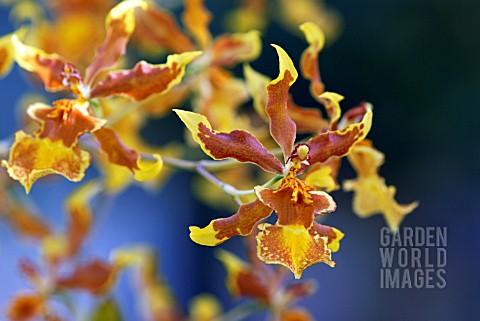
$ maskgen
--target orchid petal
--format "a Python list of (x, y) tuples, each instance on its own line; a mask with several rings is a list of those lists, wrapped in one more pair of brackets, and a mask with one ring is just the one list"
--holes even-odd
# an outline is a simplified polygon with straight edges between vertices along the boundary
[(67, 62), (60, 56), (56, 54), (48, 54), (40, 49), (23, 44), (15, 34), (12, 38), (12, 43), (15, 50), (15, 60), (21, 68), (34, 73), (41, 79), (45, 86), (46, 90), (51, 91), (58, 91), (68, 89), (70, 88), (64, 85), (62, 73)]
[(206, 117), (200, 114), (176, 109), (174, 110), (190, 131), (194, 140), (199, 144), (204, 152), (215, 159), (233, 158), (241, 162), (251, 162), (259, 166), (268, 171), (280, 174), (283, 172), (283, 166), (277, 158), (267, 151), (263, 145), (250, 133), (242, 130), (235, 130), (228, 133), (213, 131), (211, 125)]
[(290, 87), (295, 81), (298, 76), (298, 74), (288, 54), (280, 47), (276, 45), (272, 45), (277, 51), (279, 59), (279, 76), (270, 82), (267, 88), (268, 94), (268, 100), (265, 109), (265, 111), (270, 120), (270, 132), (272, 136), (282, 149), (283, 150), (285, 161), (289, 158), (293, 149), (293, 145), (296, 135), (296, 126), (288, 114), (287, 103), (288, 105), (288, 94)]
[(319, 134), (306, 142), (310, 149), (309, 157), (310, 156), (309, 164), (314, 164), (318, 162), (326, 162), (330, 157), (335, 156), (340, 157), (348, 154), (354, 145), (365, 138), (371, 127), (373, 113), (369, 105), (364, 105), (364, 112), (362, 120), (358, 123), (354, 123), (343, 129), (334, 131), (329, 131)]
[(213, 45), (212, 51), (213, 53), (212, 64), (219, 66), (233, 66), (240, 62), (245, 62), (255, 60), (260, 54), (262, 46), (259, 31), (253, 30), (246, 33), (239, 33), (218, 37)]
[(186, 27), (195, 38), (200, 48), (204, 49), (208, 47), (211, 41), (212, 36), (208, 28), (208, 26), (211, 20), (212, 16), (211, 14), (204, 5), (204, 0), (185, 0), (185, 10), (183, 16), (183, 21)]
[(192, 226), (190, 228), (190, 238), (195, 242), (202, 245), (211, 246), (215, 246), (236, 235), (249, 235), (257, 222), (267, 217), (271, 214), (271, 209), (256, 199), (254, 202), (242, 205), (239, 209), (237, 213), (227, 218), (222, 218), (211, 221), (209, 225), (203, 228)]
[(144, 61), (137, 63), (133, 69), (112, 72), (108, 75), (107, 79), (98, 83), (92, 90), (91, 97), (105, 97), (115, 95), (122, 95), (127, 96), (137, 101), (141, 101), (154, 94), (162, 93), (166, 92), (181, 81), (185, 73), (185, 67), (195, 58), (201, 54), (201, 52), (196, 51), (169, 55), (165, 64), (152, 65)]
[(15, 141), (10, 150), (10, 156), (8, 161), (3, 161), (2, 165), (7, 168), (10, 176), (22, 184), (28, 194), (32, 185), (37, 179), (50, 174), (59, 174), (73, 182), (77, 182), (83, 179), (86, 170), (90, 164), (90, 154), (75, 147), (67, 147), (60, 141), (53, 141), (48, 138), (43, 139), (27, 135), (22, 131), (18, 131), (15, 136)]
[(321, 80), (318, 63), (318, 54), (323, 49), (325, 42), (325, 37), (321, 29), (314, 22), (306, 22), (299, 26), (304, 34), (309, 46), (302, 54), (300, 64), (302, 73), (304, 78), (310, 81), (310, 91), (313, 97), (316, 97), (324, 92), (324, 85)]
[(293, 272), (296, 279), (300, 278), (304, 269), (314, 264), (323, 262), (330, 266), (335, 266), (335, 262), (331, 261), (331, 252), (327, 247), (327, 237), (321, 236), (313, 229), (307, 229), (302, 225), (290, 225), (286, 226), (280, 225), (271, 225), (266, 223), (259, 225), (260, 232), (257, 236), (257, 254), (260, 259), (268, 264), (280, 264), (285, 266)]
[(141, 44), (149, 46), (154, 46), (154, 50), (158, 51), (158, 47), (167, 49), (175, 53), (191, 51), (195, 48), (190, 38), (186, 36), (184, 32), (179, 27), (173, 15), (160, 9), (153, 5), (149, 5), (148, 9), (142, 12), (142, 13), (136, 20), (136, 31), (134, 37), (138, 38)]
[(114, 67), (121, 57), (125, 52), (128, 41), (135, 28), (135, 9), (140, 8), (146, 10), (148, 6), (147, 2), (140, 0), (125, 0), (116, 5), (108, 14), (106, 20), (107, 35), (102, 45), (97, 50), (94, 61), (90, 65), (85, 72), (85, 83), (91, 85), (95, 78), (101, 71)]
[(396, 188), (393, 186), (387, 186), (384, 178), (378, 175), (378, 171), (384, 160), (384, 154), (374, 148), (368, 144), (362, 144), (354, 147), (352, 151), (348, 156), (350, 162), (358, 174), (358, 179), (344, 181), (343, 188), (347, 191), (354, 191), (353, 208), (355, 213), (362, 218), (368, 217), (378, 213), (382, 213), (391, 231), (396, 232), (405, 216), (411, 212), (418, 206), (418, 202), (414, 202), (407, 204), (398, 204), (395, 198)]

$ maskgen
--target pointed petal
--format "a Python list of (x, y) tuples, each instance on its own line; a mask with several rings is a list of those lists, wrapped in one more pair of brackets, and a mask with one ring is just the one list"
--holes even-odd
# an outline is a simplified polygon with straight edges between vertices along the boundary
[(398, 204), (394, 197), (396, 190), (394, 186), (387, 186), (384, 178), (378, 175), (378, 168), (383, 164), (384, 156), (382, 153), (371, 146), (363, 144), (354, 147), (348, 158), (358, 175), (357, 179), (344, 181), (343, 188), (347, 191), (354, 191), (353, 208), (355, 213), (361, 217), (368, 217), (378, 213), (382, 213), (391, 231), (396, 232), (403, 220), (404, 216), (410, 213), (418, 206), (418, 202), (414, 202), (407, 204)]
[(185, 26), (195, 38), (200, 48), (205, 49), (210, 45), (211, 41), (211, 34), (208, 27), (212, 17), (211, 13), (207, 9), (204, 5), (204, 0), (185, 0), (185, 10), (183, 16), (183, 21)]
[(373, 113), (371, 109), (368, 105), (365, 105), (363, 117), (361, 122), (351, 124), (342, 130), (330, 131), (320, 134), (312, 138), (306, 143), (310, 149), (310, 164), (314, 164), (318, 162), (324, 162), (332, 156), (343, 156), (348, 154), (354, 145), (364, 139), (368, 133), (371, 127)]
[(267, 88), (268, 94), (268, 100), (265, 109), (265, 111), (270, 120), (270, 132), (272, 136), (282, 149), (284, 154), (285, 160), (289, 158), (293, 149), (293, 145), (296, 135), (296, 126), (288, 114), (287, 108), (288, 100), (288, 94), (290, 87), (295, 81), (298, 76), (298, 74), (288, 54), (280, 47), (276, 45), (272, 45), (277, 51), (279, 59), (279, 75), (277, 78), (270, 82)]
[(84, 290), (94, 294), (103, 294), (108, 292), (112, 287), (116, 277), (116, 269), (109, 263), (98, 260), (93, 260), (93, 261), (77, 266), (71, 274), (61, 277), (57, 281), (57, 286), (64, 289)]
[(325, 43), (325, 37), (321, 29), (314, 22), (306, 22), (299, 26), (305, 36), (306, 39), (310, 46), (302, 53), (300, 65), (302, 74), (305, 79), (310, 80), (310, 91), (312, 96), (316, 97), (324, 92), (324, 85), (321, 80), (318, 63), (318, 55), (323, 48)]
[(63, 58), (56, 54), (48, 54), (42, 50), (37, 48), (25, 45), (14, 35), (12, 38), (12, 43), (15, 49), (15, 60), (21, 68), (34, 73), (41, 79), (44, 84), (47, 91), (57, 91), (70, 89), (62, 83), (63, 79), (62, 73), (67, 62)]
[(217, 245), (236, 235), (249, 235), (257, 222), (267, 217), (271, 214), (271, 209), (256, 199), (254, 202), (240, 206), (240, 207), (237, 213), (227, 218), (222, 218), (211, 221), (209, 225), (203, 228), (199, 228), (195, 226), (190, 226), (190, 238), (195, 242), (202, 245), (211, 246)]
[(268, 171), (280, 174), (283, 172), (283, 166), (277, 158), (267, 151), (263, 145), (250, 133), (242, 130), (236, 130), (226, 133), (213, 131), (209, 122), (205, 116), (195, 113), (176, 109), (174, 110), (190, 131), (194, 140), (201, 146), (202, 150), (210, 156), (215, 159), (233, 158), (241, 162), (251, 162), (259, 166)]
[(140, 101), (154, 94), (166, 92), (181, 81), (184, 75), (186, 66), (195, 58), (201, 54), (201, 52), (196, 51), (177, 54), (169, 55), (165, 64), (152, 65), (144, 61), (137, 63), (133, 69), (112, 72), (108, 75), (107, 79), (98, 83), (92, 90), (91, 97), (105, 97), (115, 95), (122, 95), (127, 96), (137, 101)]
[(127, 44), (131, 35), (135, 28), (135, 9), (140, 8), (145, 10), (148, 6), (147, 2), (139, 0), (127, 0), (121, 2), (114, 7), (107, 16), (106, 21), (107, 34), (105, 39), (101, 46), (97, 49), (94, 61), (90, 65), (85, 72), (85, 83), (91, 85), (95, 78), (101, 71), (114, 67), (125, 52)]
[(86, 152), (81, 150), (76, 147), (67, 147), (60, 141), (53, 142), (48, 138), (43, 139), (27, 135), (22, 131), (18, 131), (15, 136), (15, 141), (10, 150), (10, 154), (8, 162), (3, 160), (2, 165), (7, 168), (10, 176), (22, 184), (28, 194), (32, 185), (37, 179), (50, 174), (59, 174), (72, 181), (77, 182), (83, 179), (86, 170), (90, 164), (90, 155)]
[(324, 105), (327, 111), (328, 116), (330, 124), (331, 125), (338, 121), (341, 115), (341, 108), (339, 103), (344, 99), (344, 97), (338, 94), (331, 92), (325, 92), (318, 96), (318, 100)]
[(43, 103), (36, 103), (30, 106), (27, 111), (29, 116), (40, 123), (41, 127), (37, 134), (41, 138), (48, 138), (54, 141), (61, 140), (65, 146), (70, 147), (77, 145), (79, 137), (85, 133), (91, 133), (102, 127), (106, 121), (92, 116), (88, 111), (89, 103), (85, 101), (65, 99), (53, 102), (53, 108)]
[(134, 36), (135, 40), (139, 39), (140, 43), (146, 46), (154, 46), (154, 50), (158, 51), (158, 47), (166, 49), (174, 53), (193, 51), (195, 48), (191, 40), (179, 27), (174, 16), (167, 12), (162, 10), (156, 6), (150, 4), (147, 10), (142, 12), (137, 16), (136, 23), (136, 30)]
[(313, 229), (307, 229), (302, 225), (291, 225), (287, 226), (279, 225), (271, 225), (266, 223), (259, 225), (260, 232), (257, 236), (257, 254), (260, 259), (268, 264), (280, 264), (285, 266), (291, 270), (294, 274), (296, 279), (300, 278), (304, 269), (314, 264), (323, 262), (333, 267), (336, 263), (331, 260), (331, 252), (327, 247), (327, 237), (321, 236)]
[(342, 240), (344, 236), (344, 233), (337, 229), (336, 228), (320, 224), (316, 222), (314, 222), (313, 228), (320, 236), (324, 236), (328, 238), (328, 247), (332, 252), (336, 252), (339, 250), (340, 246), (340, 240)]
[(222, 36), (218, 37), (213, 45), (212, 52), (213, 53), (212, 64), (219, 66), (233, 66), (241, 62), (245, 62), (255, 60), (260, 54), (262, 45), (259, 32), (254, 30), (244, 33), (240, 33)]

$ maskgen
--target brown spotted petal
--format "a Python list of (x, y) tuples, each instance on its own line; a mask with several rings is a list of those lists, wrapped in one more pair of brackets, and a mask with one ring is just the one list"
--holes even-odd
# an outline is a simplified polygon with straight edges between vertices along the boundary
[(104, 127), (94, 133), (96, 138), (100, 144), (100, 149), (108, 156), (109, 162), (118, 165), (126, 167), (132, 170), (138, 169), (137, 160), (138, 162), (139, 156), (136, 151), (125, 146), (116, 133), (116, 132), (109, 128)]
[(7, 220), (12, 226), (15, 231), (21, 236), (41, 240), (47, 236), (51, 234), (50, 228), (48, 226), (39, 216), (29, 212), (26, 208), (23, 207), (18, 204), (12, 204), (12, 207), (7, 210), (5, 216)]
[(6, 314), (9, 320), (16, 321), (28, 321), (41, 316), (44, 308), (45, 302), (45, 298), (39, 294), (33, 293), (25, 293), (17, 295), (13, 298), (9, 305), (7, 309)]
[(341, 231), (333, 227), (328, 226), (320, 224), (321, 223), (314, 222), (313, 227), (314, 229), (319, 235), (327, 237), (328, 241), (328, 247), (332, 252), (336, 252), (339, 250), (340, 244), (340, 240), (343, 239), (344, 235)]
[(8, 34), (0, 37), (0, 78), (6, 76), (10, 71), (13, 65), (15, 52), (12, 42), (12, 38), (13, 34)]
[(190, 38), (186, 36), (184, 32), (179, 27), (174, 17), (169, 13), (161, 10), (157, 7), (153, 5), (149, 5), (148, 9), (137, 14), (136, 25), (136, 30), (134, 35), (134, 39), (145, 45), (154, 46), (157, 51), (159, 46), (175, 53), (185, 52), (194, 50), (195, 48)]
[(260, 259), (268, 264), (280, 264), (285, 266), (293, 272), (296, 279), (300, 278), (303, 272), (307, 267), (317, 263), (323, 262), (333, 267), (336, 263), (331, 260), (331, 251), (327, 248), (328, 239), (324, 236), (320, 236), (313, 228), (307, 229), (303, 226), (299, 225), (291, 225), (285, 226), (277, 224), (273, 225), (266, 223), (259, 225), (260, 232), (257, 236), (257, 254)]
[(290, 87), (295, 81), (298, 76), (298, 74), (288, 54), (279, 46), (273, 45), (277, 51), (279, 59), (279, 76), (270, 82), (267, 88), (268, 94), (268, 98), (265, 111), (270, 120), (270, 132), (272, 136), (282, 149), (283, 150), (285, 161), (289, 158), (292, 152), (296, 134), (296, 126), (288, 114), (288, 94)]
[(19, 65), (22, 68), (37, 75), (45, 85), (46, 90), (53, 91), (68, 90), (69, 88), (68, 84), (63, 84), (63, 79), (62, 72), (67, 61), (58, 55), (56, 54), (48, 54), (40, 49), (23, 44), (18, 38), (17, 36), (12, 36), (12, 43), (15, 49), (15, 60)]
[(53, 141), (62, 141), (65, 146), (70, 147), (77, 145), (79, 137), (85, 133), (91, 133), (97, 130), (105, 124), (105, 120), (91, 116), (88, 111), (88, 102), (81, 100), (76, 100), (62, 99), (53, 103), (53, 107), (40, 103), (36, 103), (30, 106), (27, 111), (30, 116), (41, 124), (41, 127), (37, 134), (41, 138), (48, 138)]
[(144, 61), (137, 63), (133, 69), (112, 72), (108, 75), (107, 79), (98, 83), (92, 90), (91, 97), (105, 97), (115, 95), (122, 95), (127, 96), (138, 102), (154, 94), (166, 92), (172, 87), (179, 83), (184, 75), (186, 65), (202, 53), (196, 51), (187, 53), (169, 55), (165, 64), (152, 65)]
[(329, 131), (319, 134), (308, 140), (306, 144), (309, 146), (310, 150), (309, 154), (310, 158), (310, 164), (314, 164), (318, 162), (324, 162), (333, 156), (338, 156), (338, 157), (347, 155), (355, 144), (363, 140), (370, 130), (372, 121), (372, 111), (370, 107), (366, 108), (361, 121), (357, 123), (350, 124), (344, 129), (333, 131)]
[(110, 290), (114, 282), (117, 272), (116, 268), (109, 263), (98, 260), (93, 260), (93, 261), (77, 266), (74, 271), (70, 274), (59, 278), (56, 283), (58, 288), (67, 289), (84, 290), (94, 294), (104, 294)]
[(213, 131), (211, 125), (207, 118), (203, 115), (187, 111), (175, 109), (174, 110), (190, 131), (194, 140), (201, 146), (202, 150), (214, 159), (218, 159), (233, 158), (241, 162), (251, 162), (268, 171), (280, 174), (283, 172), (283, 166), (278, 159), (270, 153), (253, 135), (248, 132), (240, 130), (234, 130), (228, 133)]
[(212, 64), (222, 66), (233, 66), (241, 62), (245, 62), (255, 60), (259, 55), (261, 51), (261, 42), (259, 32), (254, 30), (246, 33), (239, 33), (218, 37), (213, 45), (212, 52), (213, 53)]
[(27, 193), (29, 193), (31, 186), (37, 179), (50, 174), (59, 174), (72, 181), (77, 182), (83, 179), (86, 170), (90, 164), (90, 154), (75, 147), (67, 147), (60, 141), (53, 141), (48, 138), (44, 139), (28, 135), (22, 131), (18, 131), (15, 136), (15, 141), (10, 150), (9, 161), (3, 161), (2, 165), (7, 168), (10, 176), (14, 179), (19, 181), (24, 187)]
[(236, 235), (249, 235), (257, 222), (267, 217), (271, 214), (271, 209), (258, 200), (255, 200), (254, 202), (240, 206), (240, 207), (237, 213), (227, 218), (222, 218), (211, 221), (209, 225), (203, 228), (192, 226), (190, 228), (190, 238), (195, 242), (202, 245), (211, 246), (217, 245)]
[(194, 36), (196, 40), (198, 45), (203, 49), (207, 48), (211, 42), (211, 35), (208, 26), (211, 20), (212, 16), (211, 14), (204, 5), (204, 0), (185, 0), (185, 10), (183, 14), (183, 21), (186, 27), (190, 33)]
[(102, 45), (98, 48), (93, 63), (85, 70), (85, 83), (90, 84), (101, 71), (114, 67), (125, 52), (128, 41), (135, 28), (135, 14), (134, 9), (139, 8), (146, 9), (148, 6), (147, 2), (139, 0), (129, 0), (121, 2), (112, 9), (107, 16), (106, 21), (107, 32), (106, 37)]

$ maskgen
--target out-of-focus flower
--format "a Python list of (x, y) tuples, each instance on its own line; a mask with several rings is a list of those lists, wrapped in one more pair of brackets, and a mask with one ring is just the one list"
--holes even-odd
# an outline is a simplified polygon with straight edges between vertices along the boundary
[(124, 52), (128, 41), (135, 27), (135, 9), (140, 8), (145, 10), (150, 6), (147, 2), (136, 0), (127, 0), (120, 3), (111, 10), (106, 19), (107, 32), (105, 40), (98, 49), (93, 62), (86, 68), (84, 78), (74, 66), (58, 54), (48, 54), (40, 49), (23, 44), (16, 35), (11, 36), (10, 42), (16, 62), (23, 68), (37, 75), (43, 82), (47, 91), (69, 91), (76, 99), (64, 99), (54, 102), (53, 107), (42, 104), (31, 105), (28, 111), (30, 116), (42, 125), (34, 136), (26, 134), (22, 131), (17, 132), (8, 162), (3, 163), (12, 178), (20, 181), (28, 193), (32, 185), (38, 178), (53, 173), (60, 174), (72, 181), (80, 181), (90, 163), (90, 154), (78, 147), (78, 139), (85, 133), (92, 134), (99, 143), (101, 149), (108, 157), (109, 162), (130, 169), (137, 180), (143, 181), (156, 176), (162, 167), (160, 155), (153, 155), (152, 160), (143, 159), (136, 151), (125, 146), (115, 131), (105, 126), (106, 121), (95, 116), (96, 103), (91, 100), (98, 98), (120, 95), (125, 96), (135, 101), (141, 101), (153, 95), (165, 92), (181, 81), (187, 64), (201, 53), (192, 52), (170, 55), (165, 64), (153, 65), (141, 60), (131, 70), (107, 71), (115, 66)]
[(248, 242), (250, 255), (248, 255), (249, 262), (247, 263), (232, 253), (224, 250), (220, 250), (217, 255), (224, 265), (227, 271), (227, 278), (226, 283), (230, 293), (236, 299), (247, 298), (255, 301), (269, 311), (271, 316), (271, 320), (289, 320), (287, 316), (296, 316), (295, 320), (305, 321), (314, 320), (304, 309), (292, 306), (297, 300), (310, 295), (314, 292), (316, 288), (314, 283), (310, 280), (303, 280), (292, 283), (286, 283), (284, 269), (273, 269), (259, 260), (255, 255), (252, 255), (255, 250), (254, 242)]
[(257, 236), (258, 257), (265, 262), (286, 265), (298, 279), (306, 267), (319, 262), (324, 262), (334, 266), (328, 244), (335, 244), (344, 234), (330, 227), (331, 234), (314, 221), (315, 216), (326, 214), (335, 210), (336, 204), (330, 196), (322, 191), (317, 191), (296, 176), (301, 173), (310, 165), (326, 161), (333, 156), (339, 157), (348, 154), (354, 144), (364, 139), (371, 127), (372, 113), (367, 104), (361, 121), (350, 125), (343, 130), (323, 132), (311, 138), (305, 143), (294, 145), (296, 134), (296, 126), (288, 114), (288, 94), (290, 86), (295, 82), (298, 74), (289, 56), (282, 48), (275, 46), (279, 59), (280, 66), (279, 76), (269, 83), (265, 112), (269, 119), (271, 135), (282, 149), (285, 162), (285, 166), (274, 156), (249, 132), (238, 130), (228, 132), (215, 132), (205, 116), (187, 111), (175, 110), (191, 132), (193, 138), (207, 154), (216, 159), (233, 158), (241, 162), (252, 162), (267, 171), (283, 176), (280, 187), (273, 189), (257, 186), (255, 190), (257, 200), (241, 206), (236, 214), (231, 217), (213, 220), (206, 228), (190, 227), (190, 236), (196, 243), (212, 246), (219, 244), (236, 235), (249, 235), (256, 223), (270, 215), (272, 210), (276, 212), (278, 220), (274, 226), (267, 223), (259, 225), (260, 232)]
[(348, 159), (354, 168), (358, 175), (357, 179), (345, 180), (343, 183), (344, 190), (354, 192), (353, 206), (355, 212), (361, 217), (367, 217), (382, 213), (392, 233), (397, 231), (404, 217), (418, 206), (418, 202), (414, 202), (404, 205), (398, 204), (394, 198), (396, 191), (395, 186), (387, 186), (383, 177), (378, 174), (379, 168), (384, 162), (384, 154), (373, 147), (370, 141), (365, 141), (360, 144), (356, 145), (348, 156)]

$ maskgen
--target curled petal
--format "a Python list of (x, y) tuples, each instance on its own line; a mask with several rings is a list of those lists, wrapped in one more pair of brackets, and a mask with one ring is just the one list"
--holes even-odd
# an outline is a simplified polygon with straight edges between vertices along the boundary
[(293, 145), (296, 135), (296, 126), (288, 114), (288, 94), (290, 87), (295, 81), (298, 76), (298, 74), (288, 54), (280, 47), (276, 45), (273, 45), (277, 52), (279, 59), (279, 76), (270, 82), (267, 88), (268, 94), (268, 100), (265, 109), (265, 111), (270, 120), (270, 132), (272, 136), (282, 149), (284, 154), (285, 160), (289, 158), (293, 149)]
[(169, 13), (161, 10), (153, 5), (149, 5), (148, 9), (141, 12), (141, 15), (137, 16), (136, 23), (137, 24), (134, 39), (137, 39), (143, 44), (147, 46), (155, 46), (154, 50), (158, 51), (158, 47), (167, 49), (175, 53), (185, 52), (194, 50), (194, 46), (191, 40), (179, 27), (174, 17)]
[(8, 162), (3, 160), (2, 165), (7, 168), (10, 176), (22, 184), (28, 194), (32, 185), (37, 179), (50, 174), (59, 174), (72, 181), (77, 182), (83, 179), (86, 170), (90, 164), (90, 154), (75, 147), (67, 147), (60, 141), (53, 142), (48, 138), (43, 139), (27, 135), (22, 131), (18, 131), (15, 136), (15, 141), (10, 150), (10, 154)]
[(310, 93), (315, 97), (323, 93), (324, 89), (324, 85), (321, 80), (318, 63), (318, 54), (323, 49), (325, 42), (325, 37), (321, 29), (314, 22), (306, 22), (299, 26), (304, 34), (309, 46), (302, 54), (300, 64), (302, 73), (305, 79), (310, 80)]
[(46, 237), (51, 234), (51, 232), (47, 224), (38, 216), (28, 212), (27, 209), (19, 205), (13, 205), (13, 207), (9, 209), (5, 216), (12, 226), (15, 231), (22, 236), (29, 237), (35, 239), (42, 239)]
[(300, 278), (304, 269), (314, 264), (323, 262), (333, 267), (336, 263), (331, 260), (331, 252), (327, 247), (328, 240), (326, 236), (321, 236), (313, 229), (307, 229), (302, 225), (291, 225), (287, 226), (279, 225), (271, 225), (266, 223), (259, 225), (260, 232), (257, 236), (257, 254), (260, 259), (268, 264), (280, 264), (285, 266), (293, 272), (296, 279)]
[(261, 43), (260, 36), (258, 31), (253, 30), (246, 33), (240, 33), (222, 36), (216, 39), (212, 49), (213, 53), (212, 63), (215, 65), (226, 66), (231, 66), (235, 65), (239, 62), (243, 62), (255, 60), (259, 55), (261, 51)]
[(199, 228), (195, 226), (190, 226), (190, 238), (195, 242), (202, 245), (211, 246), (217, 245), (236, 235), (249, 235), (257, 222), (267, 217), (271, 214), (271, 209), (256, 199), (254, 202), (240, 206), (240, 207), (237, 213), (227, 218), (222, 218), (211, 221), (209, 225), (203, 228)]
[(138, 169), (134, 169), (134, 178), (138, 181), (144, 181), (152, 179), (158, 176), (161, 171), (163, 167), (163, 161), (160, 155), (156, 154), (153, 154), (153, 160), (138, 158), (137, 163)]
[(384, 156), (385, 155), (368, 144), (364, 144), (355, 146), (348, 158), (350, 162), (358, 174), (358, 179), (344, 181), (343, 188), (347, 191), (354, 191), (353, 208), (356, 214), (361, 217), (368, 217), (378, 213), (382, 213), (391, 231), (396, 232), (403, 220), (404, 216), (410, 213), (418, 206), (418, 202), (413, 202), (409, 204), (398, 204), (395, 198), (396, 188), (393, 186), (387, 186), (384, 178), (378, 175), (378, 168), (383, 164)]
[(195, 50), (195, 52), (188, 52), (180, 54), (175, 54), (168, 56), (166, 64), (153, 65), (143, 61), (137, 63), (133, 69), (113, 72), (109, 73), (107, 79), (97, 84), (93, 89), (91, 95), (93, 97), (105, 97), (115, 95), (125, 95), (137, 101), (140, 101), (154, 94), (166, 92), (172, 87), (180, 82), (184, 75), (186, 65), (202, 53)]
[(280, 174), (283, 172), (283, 166), (277, 158), (267, 151), (263, 145), (250, 133), (242, 130), (236, 130), (226, 133), (213, 131), (211, 125), (205, 116), (191, 112), (177, 109), (174, 110), (190, 131), (194, 140), (200, 145), (203, 151), (215, 159), (233, 158), (241, 162), (251, 162), (259, 166), (268, 171)]
[(56, 54), (48, 54), (40, 49), (23, 44), (15, 34), (12, 38), (12, 43), (15, 49), (15, 60), (21, 68), (34, 73), (41, 79), (45, 86), (46, 90), (51, 91), (58, 91), (70, 88), (64, 85), (62, 73), (66, 62), (63, 58)]
[(336, 228), (320, 224), (316, 222), (314, 222), (313, 227), (314, 229), (319, 235), (327, 237), (328, 241), (328, 247), (332, 252), (336, 252), (339, 250), (340, 246), (340, 240), (342, 240), (344, 236), (344, 233), (337, 229)]
[(64, 289), (79, 289), (87, 291), (93, 294), (102, 294), (108, 292), (111, 288), (114, 282), (117, 272), (113, 265), (99, 260), (94, 260), (85, 264), (77, 266), (71, 274), (61, 277), (57, 281), (57, 286)]
[(331, 125), (338, 121), (341, 115), (341, 108), (339, 102), (343, 100), (345, 98), (344, 97), (338, 94), (331, 92), (325, 92), (318, 96), (318, 100), (323, 103), (327, 111), (328, 116), (330, 124)]
[(314, 164), (318, 162), (324, 162), (334, 155), (340, 157), (348, 154), (354, 145), (364, 139), (368, 133), (371, 127), (373, 112), (368, 104), (365, 108), (361, 122), (352, 124), (343, 129), (334, 131), (329, 131), (319, 134), (307, 141), (307, 144), (310, 149), (310, 164)]
[(126, 46), (131, 35), (135, 27), (135, 15), (134, 10), (137, 8), (147, 9), (148, 5), (147, 2), (139, 0), (127, 0), (119, 3), (110, 11), (106, 19), (107, 35), (102, 45), (97, 50), (95, 58), (91, 65), (85, 70), (85, 81), (88, 85), (93, 81), (96, 75), (103, 70), (109, 69), (114, 66), (125, 52)]
[(104, 125), (106, 121), (92, 116), (88, 113), (88, 102), (81, 100), (62, 99), (53, 103), (53, 108), (43, 103), (37, 103), (30, 105), (27, 111), (30, 117), (39, 122), (42, 126), (37, 134), (41, 138), (48, 138), (54, 141), (61, 140), (65, 146), (69, 147), (77, 145), (79, 137), (83, 134), (94, 132)]
[(199, 46), (203, 49), (208, 47), (211, 41), (211, 35), (208, 26), (211, 20), (212, 14), (205, 8), (203, 0), (185, 0), (185, 10), (183, 16), (183, 21), (186, 27), (195, 38)]

